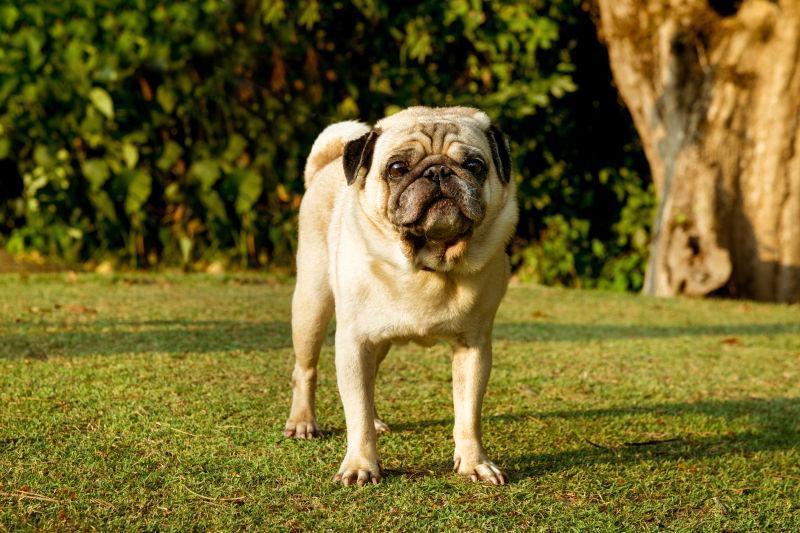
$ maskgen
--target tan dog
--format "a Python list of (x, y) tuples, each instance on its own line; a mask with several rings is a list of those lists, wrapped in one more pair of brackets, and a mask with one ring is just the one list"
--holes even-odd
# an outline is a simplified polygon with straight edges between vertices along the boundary
[(293, 402), (284, 435), (307, 439), (320, 435), (315, 415), (316, 367), (327, 324), (336, 312), (335, 357), (338, 386), (345, 412), (347, 431), (347, 452), (335, 479), (360, 485), (381, 480), (381, 466), (376, 446), (376, 432), (388, 430), (375, 411), (374, 388), (377, 369), (392, 344), (413, 341), (427, 346), (442, 338), (453, 346), (454, 471), (473, 479), (505, 484), (507, 477), (488, 457), (481, 441), (481, 408), (492, 360), (491, 338), (494, 316), (508, 283), (509, 265), (505, 251), (518, 217), (514, 182), (510, 178), (510, 156), (507, 142), (482, 111), (464, 107), (440, 108), (413, 107), (379, 121), (373, 128), (355, 121), (337, 123), (324, 130), (314, 143), (305, 168), (306, 193), (300, 208), (297, 280), (292, 307), (292, 328), (296, 362), (293, 374)]

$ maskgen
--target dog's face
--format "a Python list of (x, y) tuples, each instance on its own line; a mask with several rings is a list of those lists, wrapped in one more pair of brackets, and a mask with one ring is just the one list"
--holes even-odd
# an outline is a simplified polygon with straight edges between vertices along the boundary
[(510, 179), (510, 156), (506, 140), (483, 112), (468, 108), (428, 108), (416, 107), (407, 109), (378, 122), (372, 131), (346, 144), (343, 161), (348, 183), (359, 188), (359, 201), (370, 218), (391, 226), (399, 237), (404, 250), (417, 266), (429, 270), (449, 270), (464, 255), (471, 237), (486, 219), (494, 217), (508, 197), (505, 191)]

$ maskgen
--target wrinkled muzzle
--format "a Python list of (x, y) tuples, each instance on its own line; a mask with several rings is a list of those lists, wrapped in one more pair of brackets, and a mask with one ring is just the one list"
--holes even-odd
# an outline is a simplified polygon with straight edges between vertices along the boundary
[(484, 211), (480, 185), (472, 180), (459, 175), (448, 165), (436, 163), (429, 166), (415, 176), (410, 176), (405, 183), (398, 184), (390, 196), (389, 212), (393, 223), (403, 228), (406, 233), (432, 241), (448, 241), (469, 234), (474, 226), (483, 219)]

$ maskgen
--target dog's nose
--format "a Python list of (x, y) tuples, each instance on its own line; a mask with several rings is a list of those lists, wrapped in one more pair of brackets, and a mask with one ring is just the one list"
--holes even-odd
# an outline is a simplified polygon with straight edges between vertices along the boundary
[(423, 177), (437, 183), (449, 177), (452, 173), (451, 169), (445, 165), (433, 165), (424, 170)]

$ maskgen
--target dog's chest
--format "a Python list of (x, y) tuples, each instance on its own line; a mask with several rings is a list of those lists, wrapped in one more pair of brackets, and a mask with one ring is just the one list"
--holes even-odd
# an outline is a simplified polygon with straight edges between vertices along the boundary
[(370, 336), (374, 335), (402, 342), (406, 340), (428, 344), (438, 338), (456, 335), (461, 332), (473, 317), (480, 292), (471, 284), (442, 274), (426, 273), (396, 278), (390, 281), (372, 278), (370, 283), (364, 284), (360, 292), (366, 313), (359, 313)]

